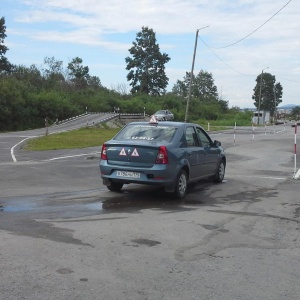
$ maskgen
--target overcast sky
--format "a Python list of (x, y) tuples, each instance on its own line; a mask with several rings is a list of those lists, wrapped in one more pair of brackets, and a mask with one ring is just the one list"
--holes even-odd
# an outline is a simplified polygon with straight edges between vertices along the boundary
[(98, 76), (105, 87), (111, 88), (121, 85), (130, 87), (126, 79), (127, 72), (125, 58), (130, 55), (128, 50), (136, 39), (136, 35), (145, 25), (154, 30), (161, 53), (167, 53), (171, 59), (166, 65), (166, 74), (169, 79), (168, 92), (178, 80), (183, 80), (185, 73), (191, 71), (196, 32), (200, 28), (194, 70), (195, 75), (202, 69), (212, 74), (220, 96), (224, 100), (229, 101), (229, 107), (236, 106), (253, 108), (252, 96), (257, 76), (263, 71), (275, 75), (277, 81), (283, 85), (283, 101), (281, 105), (292, 104), (300, 105), (300, 0), (143, 0), (1, 0), (0, 17), (5, 17), (7, 37), (4, 44), (9, 48), (6, 56), (11, 63), (29, 66), (33, 63), (41, 67), (45, 57), (52, 57), (63, 62), (65, 67), (74, 57), (83, 58), (83, 65), (89, 67), (91, 76)]

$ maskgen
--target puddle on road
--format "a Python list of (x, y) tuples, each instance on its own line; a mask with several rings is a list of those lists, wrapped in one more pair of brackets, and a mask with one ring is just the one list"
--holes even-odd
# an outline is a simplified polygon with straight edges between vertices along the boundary
[(19, 212), (32, 210), (37, 206), (32, 203), (23, 203), (25, 204), (16, 205), (12, 205), (2, 206), (1, 204), (0, 209), (0, 211), (5, 212)]
[(67, 205), (46, 206), (42, 206), (42, 202), (38, 204), (33, 202), (28, 202), (26, 203), (17, 204), (11, 205), (0, 205), (0, 212), (16, 212), (37, 211), (53, 211), (57, 209), (57, 208), (61, 208), (63, 207), (68, 208), (72, 207), (72, 210), (86, 210), (101, 211), (102, 209), (102, 202), (84, 204), (86, 203), (79, 204)]
[(106, 197), (102, 197), (98, 194), (89, 195), (88, 193), (77, 192), (73, 193), (58, 194), (54, 195), (52, 194), (29, 198), (27, 197), (21, 197), (2, 202), (0, 206), (0, 212), (9, 213), (19, 213), (31, 211), (34, 213), (41, 213), (53, 216), (68, 217), (77, 217), (82, 215), (86, 215), (104, 213), (115, 211), (151, 209), (160, 209), (176, 211), (181, 210), (188, 210), (195, 209), (196, 206), (209, 204), (204, 199), (199, 197), (198, 192), (203, 193), (207, 188), (207, 184), (199, 186), (188, 193), (184, 199), (174, 199), (171, 194), (164, 193), (161, 189), (157, 189), (148, 187), (126, 187), (119, 193), (107, 193)]

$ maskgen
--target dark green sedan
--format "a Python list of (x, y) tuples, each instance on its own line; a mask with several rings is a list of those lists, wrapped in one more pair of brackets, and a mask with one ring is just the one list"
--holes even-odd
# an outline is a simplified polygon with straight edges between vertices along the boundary
[(226, 161), (226, 157), (223, 149), (219, 141), (212, 141), (209, 135), (201, 126), (192, 123), (174, 122), (158, 122), (153, 118), (148, 122), (132, 122), (127, 125), (115, 136), (110, 140), (104, 143), (102, 147), (100, 165), (100, 171), (103, 182), (110, 191), (120, 191), (124, 184), (128, 184), (132, 183), (161, 186), (167, 192), (173, 193), (174, 197), (178, 198), (182, 198), (186, 195), (188, 183), (189, 184), (205, 178), (211, 178), (214, 182), (219, 183), (223, 181), (225, 173)]

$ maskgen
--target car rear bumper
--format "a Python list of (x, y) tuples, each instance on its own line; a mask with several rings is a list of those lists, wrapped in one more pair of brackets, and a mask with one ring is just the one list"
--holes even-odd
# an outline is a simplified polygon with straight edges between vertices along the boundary
[[(174, 183), (179, 170), (177, 166), (172, 166), (168, 165), (168, 168), (164, 165), (154, 165), (153, 167), (146, 170), (137, 168), (130, 168), (122, 166), (117, 166), (119, 167), (114, 166), (113, 168), (105, 163), (100, 163), (100, 168), (101, 176), (103, 180), (103, 184), (108, 185), (112, 181), (126, 183), (131, 183), (151, 185), (164, 186), (168, 186)], [(125, 176), (121, 176), (120, 173), (125, 173), (125, 171), (128, 176), (134, 172), (134, 175), (140, 175), (136, 178)]]

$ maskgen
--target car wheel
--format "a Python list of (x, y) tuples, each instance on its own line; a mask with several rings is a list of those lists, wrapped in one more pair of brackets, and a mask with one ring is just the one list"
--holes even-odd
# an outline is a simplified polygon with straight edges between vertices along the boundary
[(123, 183), (117, 182), (111, 182), (111, 184), (106, 187), (111, 191), (118, 192), (122, 189), (123, 185)]
[(214, 182), (217, 183), (221, 183), (223, 181), (225, 174), (225, 164), (224, 160), (222, 160), (220, 161), (215, 174), (214, 178)]
[(187, 174), (184, 170), (180, 170), (179, 174), (178, 175), (176, 180), (174, 196), (178, 199), (182, 198), (186, 195), (187, 187)]

